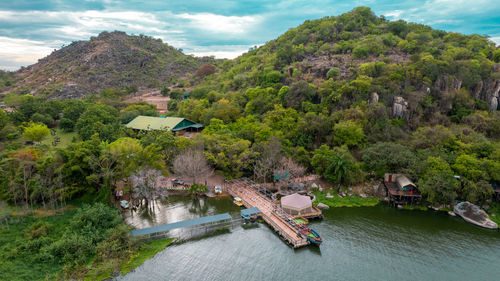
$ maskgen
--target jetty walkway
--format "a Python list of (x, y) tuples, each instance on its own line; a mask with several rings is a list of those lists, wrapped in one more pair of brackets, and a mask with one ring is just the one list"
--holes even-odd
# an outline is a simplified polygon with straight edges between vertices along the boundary
[(286, 221), (293, 220), (293, 217), (283, 211), (280, 206), (277, 205), (251, 187), (251, 183), (245, 180), (235, 180), (227, 183), (227, 190), (231, 196), (241, 198), (244, 205), (248, 208), (256, 207), (260, 210), (262, 218), (286, 241), (296, 248), (309, 245), (309, 243), (306, 237)]

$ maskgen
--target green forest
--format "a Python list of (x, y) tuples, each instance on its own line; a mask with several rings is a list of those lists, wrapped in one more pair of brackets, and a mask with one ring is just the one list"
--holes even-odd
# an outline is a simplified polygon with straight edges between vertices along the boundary
[[(38, 265), (19, 279), (54, 276), (79, 278), (89, 271), (88, 267), (101, 259), (128, 254), (142, 247), (126, 236), (130, 229), (110, 204), (115, 183), (146, 170), (165, 175), (173, 172), (174, 160), (185, 151), (203, 149), (203, 155), (212, 169), (230, 179), (245, 176), (261, 181), (271, 182), (274, 176), (268, 166), (287, 158), (308, 173), (316, 173), (335, 186), (346, 187), (382, 179), (385, 173), (401, 173), (413, 180), (424, 197), (424, 204), (439, 205), (463, 199), (480, 205), (490, 201), (500, 182), (500, 112), (498, 108), (500, 81), (500, 50), (486, 36), (461, 34), (435, 30), (426, 25), (387, 20), (374, 14), (369, 8), (359, 7), (346, 14), (308, 21), (260, 47), (252, 49), (238, 58), (200, 67), (192, 76), (176, 79), (174, 88), (170, 83), (159, 81), (162, 94), (170, 97), (167, 116), (179, 116), (203, 124), (205, 129), (193, 138), (178, 137), (169, 131), (136, 132), (123, 126), (139, 115), (159, 116), (155, 107), (143, 102), (125, 103), (123, 98), (135, 91), (134, 87), (112, 88), (74, 100), (48, 99), (44, 96), (12, 92), (2, 98), (3, 105), (14, 110), (0, 110), (0, 200), (5, 203), (0, 220), (18, 219), (10, 210), (27, 213), (34, 209), (56, 210), (72, 205), (79, 207), (59, 215), (57, 219), (37, 219), (33, 214), (10, 226), (24, 235), (11, 237), (5, 225), (0, 230), (0, 276), (13, 276), (16, 267), (25, 262)], [(19, 82), (12, 73), (0, 72), (0, 89)], [(95, 223), (98, 218), (107, 224)]]

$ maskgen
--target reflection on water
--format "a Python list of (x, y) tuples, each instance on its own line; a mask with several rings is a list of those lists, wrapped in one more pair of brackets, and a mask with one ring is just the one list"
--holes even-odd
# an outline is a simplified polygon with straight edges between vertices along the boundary
[(230, 200), (221, 198), (194, 197), (177, 195), (172, 195), (158, 201), (153, 213), (147, 208), (142, 208), (136, 211), (137, 212), (128, 211), (124, 213), (125, 221), (129, 224), (137, 228), (142, 228), (185, 220), (200, 217), (224, 213), (228, 212), (233, 215), (233, 217), (239, 216), (239, 207), (235, 206)]
[[(325, 218), (321, 221), (312, 221), (312, 227), (321, 233), (324, 241), (320, 248), (312, 246), (295, 250), (288, 247), (266, 224), (259, 224), (255, 227), (237, 227), (229, 233), (205, 238), (171, 246), (120, 280), (344, 280), (497, 280), (500, 275), (500, 232), (482, 229), (466, 223), (460, 219), (437, 213), (401, 211), (386, 207), (348, 208), (332, 209), (325, 212)], [(239, 215), (239, 209), (228, 200), (205, 198), (194, 200), (188, 197), (169, 197), (154, 217), (146, 218), (135, 215), (126, 219), (137, 226), (171, 222), (201, 216), (229, 212), (235, 217)]]

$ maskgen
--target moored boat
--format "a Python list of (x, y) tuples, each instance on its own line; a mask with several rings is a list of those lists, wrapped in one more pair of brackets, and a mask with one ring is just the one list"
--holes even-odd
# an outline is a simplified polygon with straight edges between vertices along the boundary
[(319, 234), (315, 230), (311, 229), (311, 233), (307, 235), (307, 238), (310, 243), (317, 246), (321, 245), (322, 241), (322, 239)]
[(233, 201), (234, 204), (241, 207), (242, 205), (243, 207), (243, 203), (241, 198), (237, 197), (235, 197)]

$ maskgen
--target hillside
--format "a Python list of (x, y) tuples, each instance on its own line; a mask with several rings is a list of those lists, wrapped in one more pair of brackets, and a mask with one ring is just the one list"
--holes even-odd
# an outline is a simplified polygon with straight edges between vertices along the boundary
[[(428, 26), (400, 21), (389, 21), (373, 14), (369, 8), (359, 7), (346, 14), (308, 21), (260, 47), (224, 64), (220, 75), (198, 87), (193, 96), (204, 99), (211, 90), (221, 93), (236, 92), (244, 93), (249, 88), (272, 88), (284, 95), (279, 97), (278, 93), (265, 96), (250, 97), (246, 94), (244, 103), (241, 98), (237, 101), (248, 114), (248, 104), (262, 102), (265, 98), (267, 104), (279, 103), (303, 112), (312, 104), (332, 112), (347, 108), (362, 101), (375, 100), (386, 106), (390, 110), (393, 117), (408, 120), (412, 128), (416, 128), (422, 122), (442, 122), (449, 117), (461, 119), (465, 113), (477, 109), (495, 111), (498, 107), (498, 96), (500, 89), (500, 51), (488, 38), (478, 35), (466, 35), (435, 30)], [(260, 107), (263, 114), (267, 107)]]
[(97, 93), (108, 88), (159, 88), (163, 86), (175, 84), (178, 79), (196, 71), (202, 64), (215, 62), (213, 58), (197, 58), (189, 56), (157, 39), (141, 35), (137, 36), (127, 34), (123, 32), (116, 31), (114, 32), (103, 32), (87, 41), (77, 41), (54, 52), (37, 63), (22, 69), (16, 73), (16, 82), (13, 87), (5, 89), (15, 92), (43, 93), (60, 98), (73, 98), (92, 93)]

